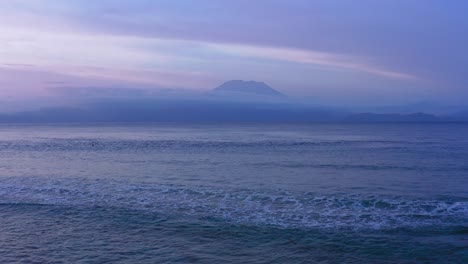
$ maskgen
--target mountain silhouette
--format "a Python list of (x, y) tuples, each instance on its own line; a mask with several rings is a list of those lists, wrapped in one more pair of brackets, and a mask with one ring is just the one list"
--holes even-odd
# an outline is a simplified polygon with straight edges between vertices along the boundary
[(263, 82), (250, 81), (236, 80), (232, 80), (227, 82), (226, 82), (214, 89), (213, 92), (219, 94), (237, 94), (262, 96), (281, 97), (285, 97), (287, 96), (278, 91), (272, 88)]

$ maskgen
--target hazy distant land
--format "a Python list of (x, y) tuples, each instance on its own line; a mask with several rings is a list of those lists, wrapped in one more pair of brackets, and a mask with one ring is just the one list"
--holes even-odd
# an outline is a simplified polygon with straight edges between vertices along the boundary
[(69, 89), (64, 93), (66, 97), (68, 92), (82, 100), (76, 106), (64, 107), (45, 107), (37, 110), (0, 114), (0, 123), (71, 122), (147, 122), (220, 123), (298, 123), (321, 122), (373, 123), (386, 122), (468, 122), (468, 112), (459, 112), (443, 115), (436, 115), (422, 112), (400, 113), (384, 113), (362, 112), (298, 101), (272, 88), (263, 82), (234, 80), (224, 83), (208, 92), (195, 94), (184, 91), (161, 91), (153, 92), (144, 90), (118, 89), (102, 89), (101, 93), (94, 91), (90, 95), (86, 89)]

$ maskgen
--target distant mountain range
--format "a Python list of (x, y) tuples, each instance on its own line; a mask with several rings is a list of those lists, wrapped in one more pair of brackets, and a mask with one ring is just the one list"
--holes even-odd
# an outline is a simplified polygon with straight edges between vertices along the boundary
[(56, 123), (73, 122), (128, 122), (203, 123), (301, 123), (324, 122), (367, 123), (379, 123), (402, 122), (406, 123), (457, 122), (468, 122), (468, 112), (461, 112), (451, 115), (438, 116), (425, 113), (355, 113), (334, 108), (301, 103), (268, 86), (264, 82), (233, 80), (225, 83), (206, 93), (191, 94), (183, 92), (173, 93), (156, 93), (141, 91), (123, 93), (119, 90), (109, 89), (96, 93), (97, 88), (80, 90), (78, 94), (74, 93), (69, 97), (81, 100), (80, 105), (66, 108), (62, 107), (44, 108), (33, 111), (4, 114), (0, 114), (0, 123), (35, 123), (52, 122)]

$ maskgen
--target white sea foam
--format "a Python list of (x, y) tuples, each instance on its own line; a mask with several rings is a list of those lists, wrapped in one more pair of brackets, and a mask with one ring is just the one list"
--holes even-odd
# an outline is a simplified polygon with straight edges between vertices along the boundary
[(284, 191), (236, 189), (224, 189), (205, 187), (189, 187), (174, 185), (162, 185), (151, 183), (133, 183), (105, 180), (80, 179), (76, 178), (49, 179), (29, 177), (1, 178), (0, 187), (0, 204), (18, 204), (22, 203), (69, 206), (90, 206), (117, 207), (148, 211), (171, 215), (202, 217), (211, 217), (242, 224), (269, 225), (290, 228), (346, 228), (369, 229), (388, 229), (405, 227), (440, 226), (462, 225), (468, 223), (468, 200), (454, 197), (436, 200), (411, 199), (407, 198), (370, 195), (324, 195), (313, 193), (292, 193)]

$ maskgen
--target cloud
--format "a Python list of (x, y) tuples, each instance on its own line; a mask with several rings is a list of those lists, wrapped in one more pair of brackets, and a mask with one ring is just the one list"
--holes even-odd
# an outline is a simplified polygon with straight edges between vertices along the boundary
[(349, 70), (378, 75), (390, 78), (416, 80), (419, 78), (410, 74), (379, 68), (379, 67), (366, 64), (363, 58), (339, 55), (330, 53), (315, 51), (286, 48), (263, 47), (259, 46), (233, 45), (208, 44), (211, 48), (220, 50), (224, 52), (244, 57), (257, 58), (286, 61), (292, 62), (325, 66), (329, 68), (329, 70), (337, 69), (342, 70)]
[[(281, 66), (281, 61), (310, 64), (322, 66), (329, 71), (337, 71), (348, 70), (383, 76), (388, 78), (407, 79), (417, 79), (407, 74), (377, 68), (363, 63), (361, 58), (357, 58), (307, 50), (253, 46), (167, 39), (147, 38), (132, 36), (106, 35), (98, 35), (79, 32), (69, 33), (41, 32), (34, 28), (12, 27), (2, 26), (0, 30), (0, 42), (7, 42), (12, 39), (31, 39), (27, 41), (21, 41), (13, 45), (5, 46), (0, 52), (1, 63), (5, 66), (22, 68), (33, 65), (43, 71), (80, 77), (152, 85), (179, 87), (210, 87), (223, 80), (219, 77), (215, 77), (211, 72), (215, 66), (209, 64), (213, 62), (225, 64), (236, 64), (241, 59), (243, 64), (250, 64), (250, 70), (255, 71), (252, 59), (268, 59)], [(197, 69), (203, 65), (210, 65), (203, 71)]]
[[(13, 40), (30, 40), (16, 42), (0, 54), (2, 60), (16, 59), (30, 61), (47, 59), (47, 63), (62, 62), (65, 58), (68, 64), (83, 64), (95, 66), (125, 65), (123, 67), (140, 67), (144, 65), (165, 65), (174, 61), (210, 59), (210, 51), (220, 51), (233, 55), (327, 66), (330, 70), (334, 67), (383, 76), (389, 78), (416, 79), (413, 74), (407, 73), (368, 63), (369, 59), (362, 56), (311, 48), (279, 47), (277, 39), (272, 39), (271, 44), (267, 45), (262, 42), (240, 36), (238, 31), (244, 29), (243, 35), (249, 32), (245, 26), (252, 27), (259, 37), (264, 35), (259, 27), (271, 27), (261, 20), (259, 5), (244, 1), (234, 3), (214, 1), (202, 1), (196, 4), (185, 2), (156, 2), (150, 1), (120, 2), (117, 6), (115, 1), (75, 1), (65, 4), (61, 1), (28, 1), (16, 0), (6, 2), (6, 8), (11, 9), (5, 14), (7, 24), (0, 28), (0, 44)], [(284, 15), (280, 8), (286, 8), (304, 16), (301, 7), (308, 8), (318, 15), (325, 10), (321, 4), (309, 4), (303, 1), (296, 1), (286, 4), (280, 1), (269, 1), (264, 11), (269, 13), (267, 17), (274, 20), (275, 15), (282, 19)], [(170, 47), (180, 47), (194, 50), (194, 54), (189, 54), (193, 58), (181, 58), (180, 49)], [(17, 15), (33, 22), (39, 22), (38, 28), (23, 25)], [(225, 29), (211, 19), (206, 17), (207, 13), (228, 23)], [(288, 18), (284, 23), (292, 27), (288, 30), (297, 31), (302, 25), (293, 28)], [(311, 16), (311, 21), (321, 22), (324, 18), (320, 16)], [(282, 36), (288, 39), (298, 39), (298, 34), (291, 36)], [(317, 30), (317, 23), (311, 23), (311, 30)], [(281, 37), (285, 29), (281, 27), (277, 32)], [(314, 42), (320, 42), (325, 37), (320, 35)], [(245, 11), (247, 16), (234, 17)], [(230, 43), (229, 34), (233, 34), (232, 39), (235, 43)], [(209, 28), (208, 32), (203, 33), (204, 28)], [(263, 36), (269, 41), (271, 36)], [(181, 10), (182, 6), (191, 7)], [(279, 25), (273, 21), (272, 25)], [(294, 20), (298, 18), (289, 17)]]

